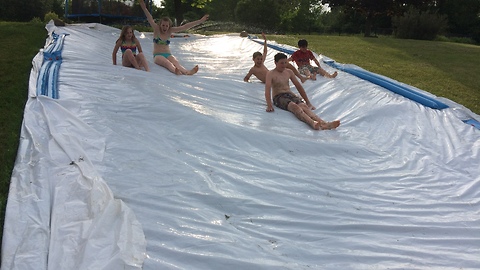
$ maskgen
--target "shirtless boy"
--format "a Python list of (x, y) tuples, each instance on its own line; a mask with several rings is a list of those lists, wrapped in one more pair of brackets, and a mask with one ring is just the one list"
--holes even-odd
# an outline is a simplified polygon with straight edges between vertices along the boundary
[[(266, 75), (268, 71), (267, 67), (264, 64), (266, 58), (267, 50), (267, 41), (264, 33), (262, 33), (262, 36), (264, 40), (264, 47), (263, 54), (259, 52), (255, 52), (253, 55), (254, 66), (250, 69), (247, 75), (245, 77), (243, 81), (248, 82), (251, 76), (254, 75), (260, 80), (264, 83), (265, 83)], [(309, 77), (303, 77), (293, 65), (289, 64), (288, 63), (287, 68), (291, 69), (295, 74), (302, 82), (302, 83), (306, 81)]]
[[(324, 121), (313, 112), (315, 108), (310, 102), (303, 87), (298, 81), (292, 71), (286, 68), (287, 64), (287, 56), (282, 53), (275, 54), (275, 68), (272, 70), (267, 72), (265, 86), (265, 96), (267, 104), (266, 112), (273, 112), (272, 97), (273, 95), (273, 103), (280, 108), (291, 112), (300, 120), (306, 123), (316, 130), (327, 130), (337, 128), (340, 124), (339, 120), (328, 122)], [(292, 81), (303, 100), (290, 91), (289, 79)]]

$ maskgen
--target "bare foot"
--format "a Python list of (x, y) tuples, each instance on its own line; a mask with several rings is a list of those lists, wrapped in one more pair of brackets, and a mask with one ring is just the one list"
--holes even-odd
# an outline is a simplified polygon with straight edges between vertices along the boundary
[(175, 74), (178, 75), (182, 75), (181, 71), (177, 68), (175, 68)]
[(332, 75), (328, 76), (331, 78), (335, 78), (338, 74), (336, 70)]
[(199, 68), (197, 64), (193, 69), (187, 72), (187, 75), (192, 75), (198, 72)]
[(335, 120), (335, 121), (330, 122), (326, 122), (320, 123), (319, 121), (319, 125), (320, 129), (325, 130), (329, 130), (337, 128), (340, 124), (340, 122), (339, 120)]

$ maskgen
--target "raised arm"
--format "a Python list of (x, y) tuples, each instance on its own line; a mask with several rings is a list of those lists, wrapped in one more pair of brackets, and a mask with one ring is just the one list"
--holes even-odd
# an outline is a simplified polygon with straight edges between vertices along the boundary
[(179, 32), (187, 30), (208, 20), (209, 16), (210, 15), (206, 14), (201, 19), (191, 22), (185, 24), (177, 27), (172, 27), (171, 30), (172, 34), (174, 32)]
[(262, 63), (265, 62), (267, 53), (267, 40), (265, 35), (262, 31), (262, 36), (264, 40), (264, 48), (262, 58)]
[(143, 11), (146, 16), (148, 21), (152, 28), (155, 28), (157, 25), (154, 20), (152, 16), (148, 10), (147, 9), (144, 0), (138, 0), (141, 7)]

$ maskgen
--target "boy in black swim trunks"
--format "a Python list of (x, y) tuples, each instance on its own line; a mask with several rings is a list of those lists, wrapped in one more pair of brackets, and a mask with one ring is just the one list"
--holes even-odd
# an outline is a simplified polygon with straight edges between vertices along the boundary
[[(280, 108), (291, 112), (300, 120), (306, 123), (316, 130), (335, 129), (340, 125), (340, 121), (327, 122), (323, 120), (314, 113), (315, 108), (310, 102), (302, 85), (298, 81), (292, 71), (286, 68), (288, 63), (286, 54), (281, 53), (275, 54), (275, 68), (267, 73), (265, 85), (265, 96), (267, 104), (266, 112), (273, 112), (274, 110), (272, 103), (272, 94), (273, 96), (273, 103)], [(303, 100), (290, 91), (289, 81), (292, 81)]]

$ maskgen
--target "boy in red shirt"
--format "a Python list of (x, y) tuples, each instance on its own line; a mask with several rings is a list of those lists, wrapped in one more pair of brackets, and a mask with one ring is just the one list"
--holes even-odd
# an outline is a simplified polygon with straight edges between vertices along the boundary
[[(297, 64), (299, 72), (304, 75), (311, 78), (312, 80), (316, 80), (316, 74), (319, 74), (325, 77), (330, 78), (334, 78), (339, 74), (335, 71), (333, 74), (329, 74), (328, 72), (321, 68), (320, 64), (311, 51), (307, 49), (308, 45), (307, 40), (303, 39), (298, 41), (299, 50), (295, 51), (287, 61), (293, 61)], [(317, 66), (313, 66), (310, 64), (310, 60), (313, 60)]]

